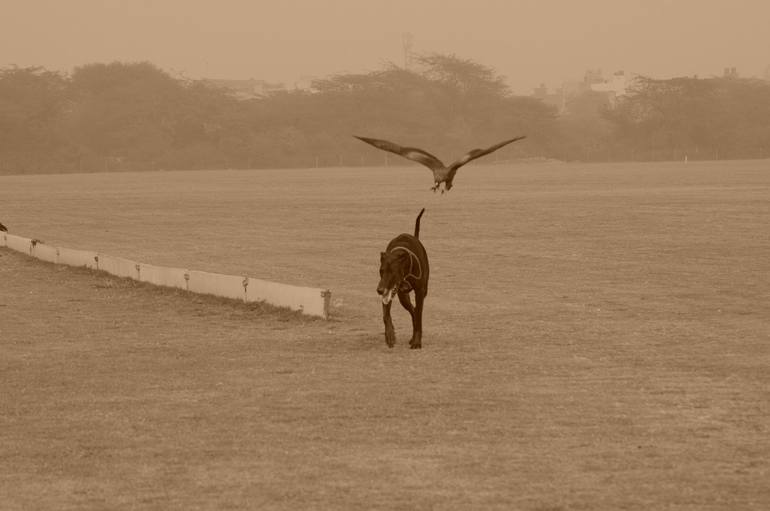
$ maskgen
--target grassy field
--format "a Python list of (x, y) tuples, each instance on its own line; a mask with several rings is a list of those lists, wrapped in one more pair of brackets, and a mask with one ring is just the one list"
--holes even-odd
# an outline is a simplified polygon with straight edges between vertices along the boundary
[[(96, 250), (149, 263), (250, 276), (332, 289), (333, 318), (327, 322), (123, 281), (82, 270), (52, 266), (0, 248), (0, 509), (344, 509), (703, 510), (770, 509), (770, 163), (764, 161), (699, 163), (473, 166), (462, 169), (449, 195), (431, 194), (429, 173), (421, 168), (139, 173), (0, 177), (0, 219), (12, 232), (67, 247)], [(431, 259), (431, 281), (425, 309), (423, 351), (410, 351), (408, 315), (396, 304), (393, 309), (398, 339), (395, 349), (386, 348), (376, 288), (379, 253), (397, 233), (410, 232), (421, 207), (426, 207), (420, 235)]]

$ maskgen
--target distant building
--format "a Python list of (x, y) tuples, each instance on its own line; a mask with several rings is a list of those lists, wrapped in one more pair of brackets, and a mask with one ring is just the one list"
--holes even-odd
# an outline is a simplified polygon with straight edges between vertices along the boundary
[(739, 77), (737, 71), (736, 67), (725, 67), (723, 73), (723, 78), (736, 79)]
[(607, 94), (611, 106), (614, 106), (618, 98), (627, 94), (627, 92), (636, 76), (627, 76), (624, 70), (614, 72), (612, 76), (606, 79), (603, 78), (599, 81), (595, 81), (590, 84), (590, 89), (597, 92), (603, 92)]
[(629, 89), (637, 74), (626, 74), (624, 70), (617, 71), (607, 79), (600, 69), (589, 69), (585, 73), (582, 81), (563, 82), (561, 87), (549, 92), (544, 83), (533, 90), (532, 96), (548, 104), (555, 106), (560, 114), (565, 114), (569, 100), (588, 91), (593, 91), (606, 94), (608, 100), (611, 106), (614, 106), (618, 98), (628, 93)]
[(316, 76), (308, 75), (301, 75), (298, 79), (294, 81), (294, 89), (309, 91), (313, 89), (312, 85), (314, 81), (320, 79)]
[(272, 83), (262, 80), (251, 79), (245, 80), (209, 79), (202, 79), (205, 83), (216, 88), (225, 89), (238, 99), (252, 99), (264, 97), (272, 93), (285, 91), (286, 87), (281, 83)]
[(584, 78), (583, 83), (589, 87), (595, 84), (599, 84), (605, 81), (603, 77), (602, 70), (600, 69), (588, 69), (584, 74)]
[(558, 113), (560, 114), (564, 111), (566, 104), (566, 99), (562, 88), (556, 89), (552, 92), (549, 92), (545, 84), (541, 83), (539, 87), (535, 88), (533, 91), (532, 97), (540, 100), (544, 103), (556, 107)]

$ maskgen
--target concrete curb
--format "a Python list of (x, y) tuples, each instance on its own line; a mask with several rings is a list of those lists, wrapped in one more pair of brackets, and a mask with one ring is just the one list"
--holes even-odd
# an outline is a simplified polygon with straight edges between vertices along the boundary
[(104, 271), (109, 274), (161, 286), (177, 288), (199, 294), (206, 294), (250, 302), (260, 302), (301, 312), (307, 315), (328, 318), (331, 298), (331, 292), (327, 289), (296, 286), (267, 281), (246, 276), (236, 276), (140, 263), (123, 258), (95, 252), (52, 246), (36, 240), (2, 232), (0, 236), (0, 245), (47, 262)]

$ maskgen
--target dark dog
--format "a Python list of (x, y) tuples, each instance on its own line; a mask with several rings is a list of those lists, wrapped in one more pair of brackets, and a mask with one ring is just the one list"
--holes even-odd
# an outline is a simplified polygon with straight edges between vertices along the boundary
[[(388, 244), (386, 251), (381, 253), (380, 274), (381, 278), (376, 291), (382, 296), (383, 310), (383, 319), (385, 326), (385, 339), (388, 346), (392, 348), (395, 342), (395, 332), (390, 313), (392, 299), (396, 293), (401, 304), (411, 314), (413, 327), (413, 334), (409, 344), (411, 349), (421, 349), (423, 303), (428, 291), (429, 265), (426, 251), (419, 239), (420, 219), (424, 211), (424, 207), (416, 218), (414, 236), (405, 233), (399, 235)], [(415, 305), (413, 306), (408, 296), (412, 290), (415, 295)]]

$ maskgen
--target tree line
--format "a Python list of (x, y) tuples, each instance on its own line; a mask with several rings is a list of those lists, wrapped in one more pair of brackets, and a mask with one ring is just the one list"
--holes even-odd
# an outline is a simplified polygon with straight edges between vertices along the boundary
[(39, 68), (0, 68), (0, 173), (55, 172), (383, 165), (388, 156), (350, 137), (354, 134), (382, 138), (426, 149), (448, 161), (474, 147), (482, 147), (524, 133), (529, 138), (504, 153), (506, 158), (548, 158), (585, 161), (744, 158), (770, 157), (770, 83), (761, 80), (729, 78), (655, 80), (641, 77), (630, 93), (613, 102), (604, 94), (588, 90), (569, 99), (563, 113), (533, 97), (513, 95), (504, 80), (490, 67), (451, 55), (433, 54), (417, 58), (413, 70), (388, 64), (373, 72), (335, 75), (313, 81), (310, 90), (284, 90), (245, 100), (203, 81), (175, 77), (150, 63), (98, 63), (81, 66), (66, 74)]

